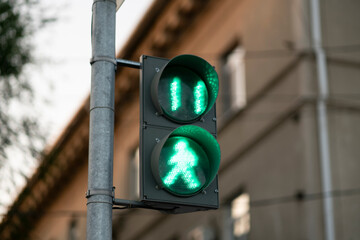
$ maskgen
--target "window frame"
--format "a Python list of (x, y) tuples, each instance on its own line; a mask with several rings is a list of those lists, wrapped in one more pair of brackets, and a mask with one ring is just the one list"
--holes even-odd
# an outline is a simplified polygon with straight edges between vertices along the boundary
[[(245, 56), (246, 52), (244, 48), (239, 41), (235, 41), (231, 46), (221, 57), (220, 64), (221, 68), (220, 89), (218, 103), (218, 115), (220, 129), (223, 126), (240, 111), (244, 109), (247, 105), (246, 86)], [(235, 59), (237, 55), (238, 59)]]

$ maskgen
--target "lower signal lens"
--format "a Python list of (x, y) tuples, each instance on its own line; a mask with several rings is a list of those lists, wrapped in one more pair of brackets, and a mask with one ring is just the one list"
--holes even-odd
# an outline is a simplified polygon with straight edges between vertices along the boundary
[(207, 174), (209, 171), (209, 161), (206, 154), (200, 145), (191, 139), (186, 137), (171, 137), (166, 141), (160, 154), (159, 165), (159, 174), (164, 188), (173, 193), (179, 195), (191, 195), (196, 193), (201, 190), (207, 181)]
[(160, 187), (174, 195), (188, 197), (195, 195), (207, 187), (213, 181), (217, 174), (220, 162), (220, 147), (213, 135), (204, 129), (200, 127), (192, 125), (184, 125), (174, 130), (160, 141), (154, 148), (151, 157), (151, 165), (153, 176)]

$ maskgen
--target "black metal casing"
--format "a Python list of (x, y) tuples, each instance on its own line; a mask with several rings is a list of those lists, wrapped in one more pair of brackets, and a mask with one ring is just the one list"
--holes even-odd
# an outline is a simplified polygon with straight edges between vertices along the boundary
[[(219, 208), (218, 185), (217, 175), (213, 182), (202, 191), (195, 195), (187, 197), (176, 196), (161, 188), (154, 178), (151, 168), (151, 158), (152, 152), (155, 147), (160, 141), (171, 133), (175, 129), (186, 124), (173, 122), (159, 113), (153, 102), (151, 94), (151, 88), (152, 82), (156, 74), (162, 71), (163, 67), (171, 60), (161, 58), (143, 55), (140, 60), (141, 64), (140, 77), (140, 164), (140, 201), (154, 208), (166, 211), (170, 213), (181, 213), (214, 209)], [(204, 115), (200, 120), (189, 124), (198, 126), (206, 130), (216, 137), (216, 114), (214, 105), (211, 110)]]

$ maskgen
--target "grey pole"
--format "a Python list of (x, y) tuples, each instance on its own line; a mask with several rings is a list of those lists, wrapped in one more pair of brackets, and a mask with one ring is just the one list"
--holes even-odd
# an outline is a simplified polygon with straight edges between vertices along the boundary
[(116, 61), (115, 58), (115, 24), (116, 0), (93, 0), (93, 8), (91, 36), (92, 40), (91, 81), (90, 117), (88, 183), (87, 200), (87, 240), (108, 240), (112, 239), (112, 234), (113, 178), (113, 155), (114, 121), (114, 88)]
[(332, 178), (331, 172), (332, 172), (328, 126), (328, 116), (327, 103), (329, 96), (329, 91), (327, 70), (326, 53), (324, 50), (322, 40), (322, 34), (320, 8), (320, 0), (312, 0), (310, 1), (312, 40), (313, 47), (316, 59), (318, 87), (319, 95), (317, 99), (317, 117), (319, 141), (319, 146), (321, 169), (322, 186), (324, 195), (323, 200), (323, 208), (325, 240), (332, 240), (336, 239), (336, 234), (334, 212), (334, 207), (333, 196), (330, 194), (333, 189)]

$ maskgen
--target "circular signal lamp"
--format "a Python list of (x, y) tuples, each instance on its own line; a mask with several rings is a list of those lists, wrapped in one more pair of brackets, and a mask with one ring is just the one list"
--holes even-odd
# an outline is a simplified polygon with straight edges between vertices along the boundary
[(207, 131), (199, 127), (191, 125), (186, 125), (178, 128), (173, 131), (166, 137), (159, 142), (154, 149), (152, 154), (151, 161), (152, 172), (158, 184), (167, 191), (175, 195), (185, 197), (194, 195), (198, 193), (208, 186), (212, 182), (216, 176), (220, 165), (220, 148), (215, 138)]
[(170, 120), (181, 123), (190, 123), (198, 120), (211, 109), (215, 102), (218, 94), (219, 85), (218, 80), (218, 76), (213, 67), (208, 62), (201, 58), (193, 55), (180, 55), (170, 60), (155, 76), (151, 88), (151, 93), (153, 102), (159, 113), (164, 115)]

